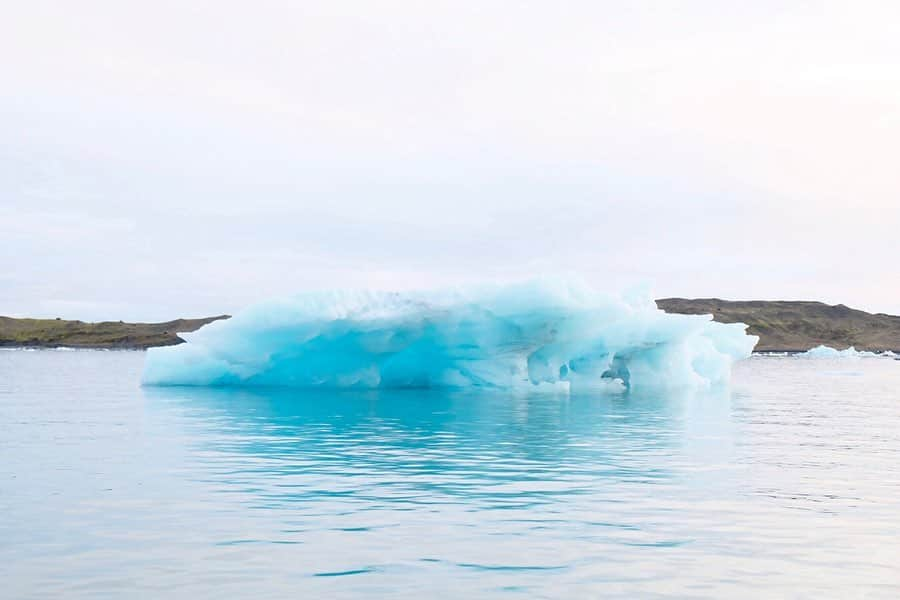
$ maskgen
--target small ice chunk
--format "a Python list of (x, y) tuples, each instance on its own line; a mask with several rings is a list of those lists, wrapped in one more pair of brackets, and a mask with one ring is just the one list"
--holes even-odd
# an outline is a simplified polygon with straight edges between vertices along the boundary
[(798, 355), (801, 357), (808, 358), (852, 358), (875, 357), (879, 354), (867, 351), (858, 351), (852, 346), (842, 350), (838, 350), (824, 345), (820, 345)]

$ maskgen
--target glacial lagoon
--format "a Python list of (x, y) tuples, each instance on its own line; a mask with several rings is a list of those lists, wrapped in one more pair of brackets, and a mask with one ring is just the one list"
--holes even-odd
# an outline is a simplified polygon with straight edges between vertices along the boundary
[(145, 355), (141, 352), (3, 350), (0, 354), (0, 568), (7, 598), (285, 598), (613, 598), (898, 597), (900, 583), (900, 361), (876, 358), (815, 360), (756, 356), (735, 364), (730, 385), (708, 390), (607, 394), (526, 393), (468, 390), (303, 390), (139, 386)]

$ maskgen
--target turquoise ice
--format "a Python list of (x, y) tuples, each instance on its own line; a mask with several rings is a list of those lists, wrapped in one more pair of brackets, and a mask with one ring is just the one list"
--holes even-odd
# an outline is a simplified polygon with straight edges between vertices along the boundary
[(706, 387), (729, 380), (732, 362), (749, 356), (758, 338), (745, 334), (746, 325), (715, 323), (709, 315), (680, 315), (663, 313), (648, 295), (632, 294), (618, 296), (599, 293), (582, 283), (540, 281), (510, 285), (430, 292), (334, 291), (302, 294), (253, 306), (229, 320), (213, 323), (196, 332), (183, 335), (187, 344), (148, 350), (143, 382), (150, 385), (257, 386), (356, 388), (499, 388), (503, 389), (614, 390), (665, 387)]

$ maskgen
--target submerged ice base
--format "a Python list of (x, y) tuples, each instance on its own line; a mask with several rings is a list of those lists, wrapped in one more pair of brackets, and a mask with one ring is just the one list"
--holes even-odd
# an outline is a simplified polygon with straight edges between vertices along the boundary
[(187, 344), (148, 350), (143, 382), (149, 385), (258, 386), (365, 388), (484, 387), (507, 389), (545, 387), (570, 390), (672, 387), (705, 387), (729, 379), (732, 362), (749, 356), (758, 338), (745, 334), (745, 325), (714, 323), (710, 315), (664, 314), (649, 297), (616, 297), (600, 294), (582, 284), (537, 282), (499, 287), (443, 292), (348, 292), (310, 293), (256, 305), (228, 320), (214, 322), (193, 333), (181, 334)]

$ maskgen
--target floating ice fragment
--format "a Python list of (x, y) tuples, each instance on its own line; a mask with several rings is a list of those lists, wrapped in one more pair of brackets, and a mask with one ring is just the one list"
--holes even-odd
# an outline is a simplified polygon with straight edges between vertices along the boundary
[(880, 355), (867, 351), (858, 351), (852, 346), (840, 351), (824, 345), (820, 345), (798, 355), (801, 357), (808, 358), (852, 358), (875, 357)]
[(758, 338), (745, 334), (745, 325), (714, 323), (710, 315), (670, 315), (658, 309), (649, 294), (618, 297), (601, 294), (580, 283), (532, 283), (441, 292), (361, 292), (341, 291), (301, 294), (290, 298), (257, 304), (227, 321), (216, 321), (193, 333), (181, 334), (187, 344), (148, 350), (143, 382), (154, 385), (203, 385), (392, 388), (434, 387), (557, 388), (573, 390), (706, 386), (729, 379), (732, 362), (749, 356)]

